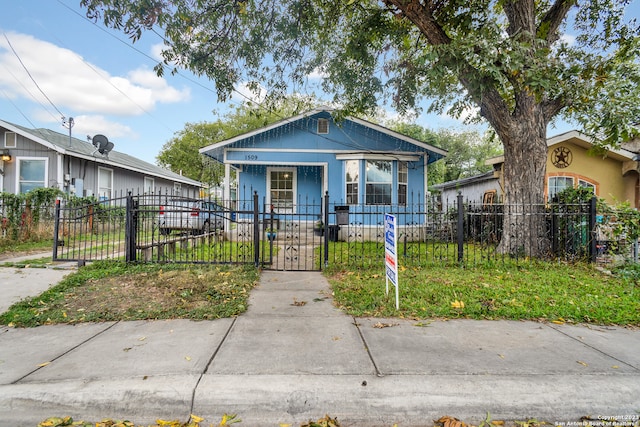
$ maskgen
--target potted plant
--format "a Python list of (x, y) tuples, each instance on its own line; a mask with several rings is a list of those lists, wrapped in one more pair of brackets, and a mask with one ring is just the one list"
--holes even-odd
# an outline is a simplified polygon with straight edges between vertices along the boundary
[(277, 229), (273, 228), (268, 228), (264, 231), (266, 231), (266, 236), (269, 241), (272, 241), (276, 239), (277, 235)]
[(324, 232), (324, 224), (322, 220), (318, 219), (318, 220), (314, 222), (314, 228), (313, 226), (314, 234), (318, 236), (323, 236)]

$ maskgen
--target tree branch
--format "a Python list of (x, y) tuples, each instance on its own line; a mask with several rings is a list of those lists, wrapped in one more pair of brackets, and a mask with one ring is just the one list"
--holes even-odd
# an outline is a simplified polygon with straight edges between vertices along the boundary
[(564, 97), (558, 97), (548, 101), (542, 104), (543, 114), (547, 123), (551, 121), (563, 108), (567, 106), (567, 104)]
[(426, 6), (419, 0), (383, 0), (386, 5), (395, 7), (403, 15), (413, 23), (427, 39), (430, 45), (437, 46), (451, 43), (451, 40), (442, 27), (436, 20), (431, 9)]
[(547, 12), (546, 12), (538, 26), (536, 32), (538, 37), (547, 41), (550, 46), (559, 39), (558, 29), (566, 17), (570, 9), (576, 4), (576, 0), (556, 0), (556, 1)]

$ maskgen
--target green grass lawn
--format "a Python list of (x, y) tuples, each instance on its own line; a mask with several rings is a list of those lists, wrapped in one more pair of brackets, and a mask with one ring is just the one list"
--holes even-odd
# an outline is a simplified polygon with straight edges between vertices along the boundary
[(385, 275), (383, 265), (362, 270), (333, 268), (325, 271), (334, 290), (336, 304), (353, 316), (400, 317), (423, 319), (428, 318), (448, 318), (541, 320), (562, 323), (566, 322), (629, 325), (640, 325), (640, 290), (636, 272), (624, 274), (624, 269), (613, 275), (603, 273), (590, 264), (566, 264), (554, 262), (528, 262), (515, 264), (505, 263), (468, 268), (434, 265), (401, 268), (399, 272), (399, 312), (395, 308), (395, 292), (392, 284), (388, 296), (385, 292)]
[[(366, 268), (350, 267), (333, 261), (324, 271), (333, 288), (335, 304), (351, 315), (379, 317), (501, 319), (627, 325), (640, 326), (640, 266), (627, 266), (606, 274), (587, 263), (568, 264), (559, 262), (512, 261), (506, 260), (498, 262), (487, 261), (469, 268), (432, 262), (401, 267), (399, 273), (400, 310), (396, 311), (394, 289), (390, 286), (390, 294), (386, 296), (384, 267), (381, 262), (368, 263)], [(18, 326), (34, 326), (47, 323), (118, 320), (183, 318), (194, 319), (212, 319), (237, 315), (246, 309), (248, 295), (260, 272), (253, 267), (179, 264), (126, 264), (122, 262), (95, 262), (79, 270), (40, 296), (20, 302), (0, 316), (0, 324), (12, 324)]]
[(58, 284), (36, 297), (26, 299), (13, 305), (7, 312), (0, 314), (0, 324), (22, 327), (31, 327), (45, 324), (154, 319), (177, 319), (208, 320), (238, 315), (245, 311), (250, 290), (257, 283), (259, 270), (248, 266), (220, 266), (176, 264), (129, 264), (103, 261), (92, 263), (67, 276)]

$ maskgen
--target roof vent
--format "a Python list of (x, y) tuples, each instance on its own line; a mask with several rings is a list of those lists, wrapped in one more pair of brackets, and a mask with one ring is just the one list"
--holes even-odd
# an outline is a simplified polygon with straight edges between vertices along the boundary
[(17, 134), (14, 132), (5, 132), (5, 148), (16, 148), (17, 146)]

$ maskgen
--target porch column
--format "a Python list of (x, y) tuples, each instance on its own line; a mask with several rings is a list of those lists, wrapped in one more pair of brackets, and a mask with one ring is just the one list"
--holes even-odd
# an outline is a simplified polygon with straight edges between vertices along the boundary
[(225, 173), (223, 181), (223, 200), (226, 201), (230, 201), (230, 172), (231, 168), (229, 163), (225, 163), (224, 168), (225, 166)]
[(424, 154), (423, 160), (424, 164), (423, 169), (424, 191), (424, 194), (425, 200), (428, 193), (428, 165), (429, 155), (426, 151)]
[(57, 168), (56, 175), (57, 185), (59, 190), (64, 191), (65, 187), (63, 186), (65, 185), (64, 180), (64, 158), (63, 154), (59, 153), (57, 153), (57, 163), (56, 170)]
[[(230, 210), (232, 206), (230, 192), (230, 185), (231, 179), (230, 174), (231, 170), (231, 166), (228, 162), (224, 164), (225, 169), (225, 173), (223, 181), (223, 205)], [(231, 222), (230, 216), (226, 215), (224, 217), (224, 230), (228, 233), (230, 232)]]

